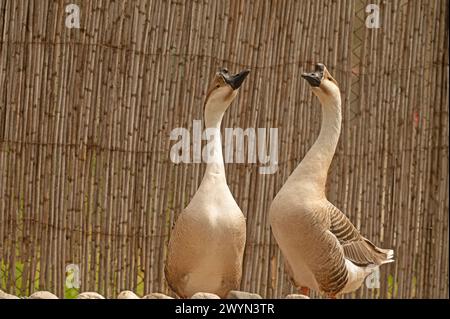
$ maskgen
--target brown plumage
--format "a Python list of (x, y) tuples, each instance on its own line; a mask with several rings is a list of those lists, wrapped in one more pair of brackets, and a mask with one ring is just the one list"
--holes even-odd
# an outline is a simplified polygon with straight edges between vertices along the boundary
[[(165, 267), (165, 276), (170, 288), (179, 296), (185, 298), (190, 297), (198, 292), (213, 293), (224, 298), (230, 290), (238, 289), (241, 281), (242, 265), (246, 236), (245, 218), (233, 197), (227, 185), (222, 154), (222, 146), (219, 134), (213, 136), (211, 143), (210, 155), (204, 177), (197, 191), (188, 206), (181, 212), (171, 233)], [(205, 104), (205, 127), (219, 133), (221, 121), (224, 113), (236, 96), (240, 86), (249, 72), (245, 71), (231, 76), (226, 69), (216, 74), (208, 92)]]
[(326, 294), (332, 298), (340, 293), (350, 292), (359, 288), (366, 277), (379, 265), (393, 261), (393, 251), (379, 248), (362, 236), (345, 215), (326, 199), (325, 188), (328, 170), (332, 160), (340, 134), (341, 122), (341, 104), (339, 88), (336, 81), (322, 64), (317, 64), (315, 72), (303, 75), (311, 85), (314, 93), (319, 99), (322, 105), (322, 127), (317, 140), (277, 194), (270, 207), (269, 217), (272, 230), (286, 260), (286, 270), (297, 288), (307, 287)]

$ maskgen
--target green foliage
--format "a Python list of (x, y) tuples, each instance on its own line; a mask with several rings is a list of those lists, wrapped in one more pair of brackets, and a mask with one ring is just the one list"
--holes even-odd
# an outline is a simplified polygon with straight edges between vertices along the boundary
[(388, 287), (387, 298), (392, 299), (392, 298), (396, 298), (398, 295), (398, 285), (396, 281), (394, 281), (394, 277), (391, 275), (389, 275), (388, 278)]
[(79, 292), (76, 288), (66, 288), (64, 294), (64, 298), (67, 299), (74, 299), (78, 296)]

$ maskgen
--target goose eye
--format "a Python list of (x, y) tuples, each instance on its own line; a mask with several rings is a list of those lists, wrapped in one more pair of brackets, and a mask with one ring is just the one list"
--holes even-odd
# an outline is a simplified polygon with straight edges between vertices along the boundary
[(227, 68), (223, 68), (222, 71), (224, 73), (228, 73), (229, 72)]

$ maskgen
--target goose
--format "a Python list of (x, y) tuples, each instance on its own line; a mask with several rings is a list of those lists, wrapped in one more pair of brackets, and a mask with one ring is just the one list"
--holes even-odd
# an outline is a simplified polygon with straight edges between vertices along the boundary
[(373, 272), (380, 265), (393, 262), (393, 250), (379, 248), (361, 234), (344, 214), (327, 200), (325, 193), (327, 175), (339, 138), (341, 126), (341, 99), (338, 84), (323, 64), (317, 63), (314, 72), (301, 74), (303, 78), (309, 83), (315, 96), (317, 96), (322, 106), (322, 125), (319, 136), (304, 158), (287, 180), (273, 200), (269, 209), (269, 221), (274, 236), (283, 254), (286, 270), (291, 281), (301, 294), (308, 295), (311, 289), (331, 298), (336, 298), (337, 295), (354, 291), (360, 287), (367, 276)]
[(208, 143), (210, 147), (206, 170), (200, 186), (189, 204), (180, 214), (173, 228), (169, 241), (165, 266), (165, 277), (170, 288), (181, 298), (189, 298), (198, 292), (215, 294), (223, 298), (229, 291), (239, 288), (241, 279), (243, 255), (246, 239), (246, 224), (244, 216), (228, 187), (225, 174), (220, 133), (220, 128), (223, 115), (236, 96), (241, 85), (249, 73), (249, 69), (233, 75), (229, 73), (227, 69), (221, 69), (215, 76), (207, 92), (204, 105), (204, 117), (206, 129), (218, 132)]

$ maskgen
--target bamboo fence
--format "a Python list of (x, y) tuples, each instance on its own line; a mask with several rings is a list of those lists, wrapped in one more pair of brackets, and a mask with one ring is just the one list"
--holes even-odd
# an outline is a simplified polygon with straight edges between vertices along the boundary
[[(252, 71), (224, 118), (223, 127), (279, 128), (279, 170), (273, 175), (260, 175), (257, 164), (226, 164), (228, 185), (247, 218), (247, 240), (241, 289), (270, 297), (282, 297), (293, 290), (285, 275), (282, 258), (266, 219), (270, 202), (317, 137), (320, 126), (320, 105), (299, 75), (317, 62), (324, 62), (340, 84), (343, 100), (343, 131), (328, 179), (328, 198), (343, 210), (361, 231), (378, 246), (395, 249), (396, 261), (381, 268), (380, 289), (363, 288), (345, 298), (448, 298), (448, 211), (449, 197), (448, 144), (448, 8), (445, 0), (395, 1), (326, 0), (312, 1), (217, 1), (211, 0), (181, 1), (25, 1), (0, 0), (0, 289), (25, 296), (43, 288), (64, 297), (67, 264), (77, 264), (81, 272), (81, 291), (96, 291), (110, 298), (126, 288), (139, 293), (169, 292), (163, 273), (166, 247), (173, 223), (199, 186), (206, 164), (175, 164), (170, 161), (170, 131), (178, 126), (192, 129), (192, 120), (203, 118), (202, 104), (208, 84), (217, 68), (225, 66), (234, 72), (248, 67)], [(381, 28), (367, 29), (365, 6), (372, 2), (380, 6)], [(65, 6), (70, 3), (79, 4), (81, 28), (67, 29)]]

